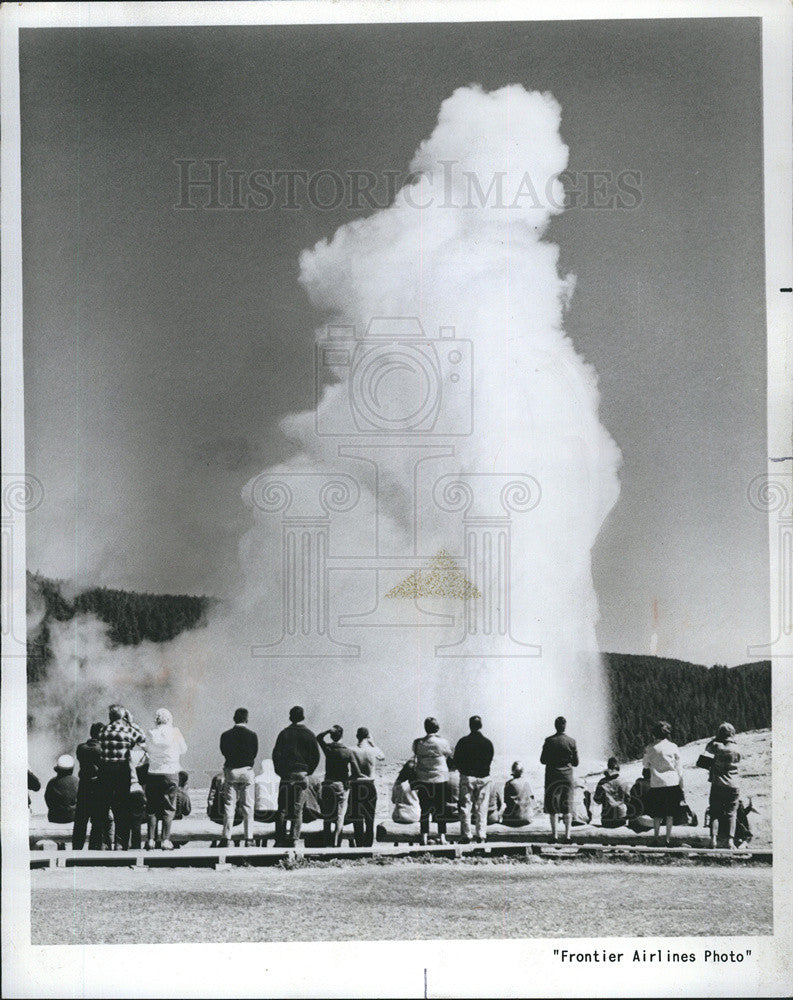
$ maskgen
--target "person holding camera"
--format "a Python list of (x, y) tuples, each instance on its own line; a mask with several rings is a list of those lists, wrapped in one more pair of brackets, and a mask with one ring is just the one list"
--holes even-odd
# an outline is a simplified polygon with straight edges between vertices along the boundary
[[(705, 749), (713, 758), (710, 767), (710, 792), (709, 803), (710, 825), (710, 846), (714, 849), (717, 845), (717, 826), (722, 839), (726, 839), (728, 849), (733, 849), (736, 828), (739, 793), (737, 774), (741, 755), (737, 748), (734, 725), (724, 722), (719, 726), (716, 737), (709, 742)], [(726, 838), (722, 835), (726, 826), (727, 832)]]

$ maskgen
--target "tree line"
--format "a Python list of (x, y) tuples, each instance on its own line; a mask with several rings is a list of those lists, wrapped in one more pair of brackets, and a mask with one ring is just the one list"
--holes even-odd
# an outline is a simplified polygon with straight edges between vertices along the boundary
[(740, 731), (771, 727), (771, 664), (769, 660), (753, 662), (729, 668), (723, 664), (708, 667), (677, 660), (648, 656), (608, 653), (604, 657), (611, 694), (612, 729), (615, 755), (624, 761), (639, 758), (648, 740), (653, 723), (662, 719), (671, 723), (673, 742), (681, 745), (713, 735), (720, 722), (729, 721)]
[[(628, 761), (641, 756), (654, 722), (663, 718), (672, 724), (674, 741), (680, 745), (713, 735), (720, 721), (731, 721), (739, 732), (771, 726), (771, 663), (766, 660), (728, 668), (722, 664), (708, 667), (683, 661), (649, 656), (608, 653), (603, 654), (611, 696), (612, 730), (615, 756)], [(65, 596), (63, 583), (28, 573), (29, 611), (33, 625), (28, 634), (28, 681), (44, 680), (53, 655), (50, 643), (50, 622), (65, 622), (79, 614), (92, 614), (108, 626), (108, 640), (116, 646), (136, 645), (145, 640), (157, 643), (167, 642), (184, 631), (202, 625), (214, 600), (205, 596), (142, 594), (102, 587), (85, 590), (71, 598)]]
[(38, 574), (28, 573), (28, 613), (32, 623), (27, 639), (28, 681), (44, 680), (53, 655), (50, 640), (50, 629), (52, 621), (65, 622), (81, 614), (91, 614), (107, 626), (107, 639), (112, 646), (133, 646), (145, 641), (157, 643), (167, 642), (180, 634), (203, 623), (213, 600), (205, 596), (144, 594), (101, 587), (84, 590), (71, 598), (65, 596), (62, 582), (48, 579)]

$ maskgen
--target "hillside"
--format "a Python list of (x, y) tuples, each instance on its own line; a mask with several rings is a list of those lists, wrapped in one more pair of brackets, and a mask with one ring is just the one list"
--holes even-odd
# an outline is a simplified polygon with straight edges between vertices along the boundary
[(612, 728), (616, 754), (624, 761), (641, 756), (653, 722), (664, 718), (673, 726), (673, 739), (681, 745), (713, 735), (720, 721), (731, 721), (739, 732), (769, 728), (771, 724), (771, 664), (768, 660), (742, 664), (731, 668), (721, 665), (709, 667), (676, 660), (647, 656), (608, 653), (604, 655), (612, 700)]
[[(641, 755), (653, 722), (664, 718), (672, 724), (674, 741), (682, 745), (711, 736), (720, 722), (729, 719), (739, 732), (771, 727), (771, 661), (750, 662), (730, 668), (720, 665), (710, 667), (673, 659), (605, 652), (604, 659), (611, 693), (613, 746), (622, 761), (634, 760)], [(79, 614), (92, 614), (105, 624), (111, 645), (134, 646), (145, 640), (158, 643), (168, 642), (184, 631), (201, 625), (215, 600), (204, 596), (141, 594), (106, 588), (92, 588), (70, 596), (64, 583), (50, 580), (38, 574), (28, 574), (28, 679), (31, 684), (45, 679), (51, 659), (50, 626), (53, 621), (64, 622)]]
[(92, 614), (108, 627), (107, 636), (112, 646), (135, 646), (144, 641), (160, 643), (169, 641), (184, 631), (197, 627), (205, 621), (207, 612), (215, 600), (204, 596), (143, 594), (103, 587), (87, 589), (71, 595), (62, 581), (54, 581), (37, 574), (27, 573), (27, 605), (28, 621), (27, 660), (28, 682), (44, 680), (52, 655), (50, 640), (50, 625), (53, 621), (66, 622), (80, 614)]

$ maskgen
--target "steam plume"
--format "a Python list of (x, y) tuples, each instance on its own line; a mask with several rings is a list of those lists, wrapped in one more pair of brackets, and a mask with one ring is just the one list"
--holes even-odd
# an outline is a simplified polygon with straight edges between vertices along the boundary
[[(344, 226), (300, 256), (300, 282), (325, 322), (317, 334), (324, 340), (327, 325), (354, 328), (354, 338), (372, 338), (380, 320), (420, 321), (430, 357), (442, 328), (454, 328), (454, 343), (472, 342), (472, 350), (460, 349), (459, 371), (439, 361), (440, 421), (412, 440), (428, 446), (446, 443), (445, 452), (417, 465), (416, 450), (387, 435), (364, 455), (339, 448), (346, 440), (317, 433), (350, 421), (350, 362), (328, 363), (339, 382), (325, 386), (316, 410), (285, 418), (282, 430), (298, 447), (294, 458), (246, 484), (242, 497), (252, 510), (252, 526), (240, 542), (241, 581), (237, 592), (207, 628), (169, 645), (166, 692), (197, 764), (217, 763), (217, 737), (237, 705), (248, 705), (266, 753), (291, 704), (302, 703), (313, 725), (368, 726), (390, 755), (404, 757), (425, 715), (437, 715), (448, 736), (462, 735), (468, 714), (481, 713), (500, 754), (526, 757), (535, 752), (557, 713), (566, 715), (584, 753), (602, 755), (608, 741), (608, 702), (595, 635), (597, 604), (591, 577), (591, 548), (618, 495), (619, 451), (599, 422), (596, 377), (563, 332), (563, 315), (575, 281), (558, 273), (558, 248), (543, 238), (552, 215), (559, 212), (564, 194), (556, 177), (566, 166), (568, 152), (560, 137), (560, 107), (552, 97), (513, 85), (488, 94), (477, 87), (460, 88), (441, 106), (437, 127), (412, 158), (415, 179), (399, 192), (392, 206)], [(291, 581), (284, 575), (282, 523), (261, 502), (270, 481), (340, 475), (351, 484), (351, 506), (335, 517), (327, 555), (338, 560), (329, 576), (329, 629), (340, 650), (360, 647), (357, 658), (313, 654), (281, 659), (276, 645), (283, 627), (283, 601)], [(458, 590), (437, 585), (443, 574), (476, 576), (461, 588), (478, 615), (489, 552), (466, 553), (462, 517), (441, 508), (437, 499), (460, 497), (460, 482), (475, 484), (465, 515), (472, 524), (493, 516), (493, 496), (477, 486), (498, 480), (534, 483), (532, 503), (511, 518), (509, 592), (487, 597), (499, 622), (508, 598), (511, 636), (495, 636), (487, 654), (461, 658), (437, 655), (461, 631), (466, 603)], [(377, 574), (365, 560), (413, 557), (419, 566)], [(421, 597), (422, 572), (432, 577), (431, 593)], [(513, 657), (536, 646), (542, 655)], [(340, 613), (359, 626), (340, 627)], [(161, 677), (157, 669), (144, 668), (144, 676)]]

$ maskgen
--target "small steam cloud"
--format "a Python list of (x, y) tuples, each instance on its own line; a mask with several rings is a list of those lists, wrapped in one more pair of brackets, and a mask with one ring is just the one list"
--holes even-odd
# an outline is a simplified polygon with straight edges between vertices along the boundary
[[(563, 331), (563, 317), (575, 280), (558, 272), (558, 248), (542, 238), (564, 198), (557, 176), (567, 165), (568, 151), (560, 137), (561, 110), (554, 98), (512, 85), (488, 94), (476, 86), (459, 89), (441, 105), (437, 127), (412, 158), (415, 180), (400, 191), (391, 207), (348, 224), (300, 256), (300, 282), (329, 327), (343, 328), (336, 353), (317, 355), (336, 383), (324, 385), (316, 411), (291, 414), (281, 426), (298, 448), (296, 456), (247, 483), (242, 497), (252, 510), (252, 526), (240, 541), (241, 578), (238, 590), (207, 626), (159, 649), (111, 650), (93, 625), (82, 622), (59, 638), (66, 659), (58, 674), (58, 699), (80, 699), (71, 648), (82, 628), (92, 684), (131, 704), (126, 681), (135, 676), (141, 714), (150, 713), (156, 700), (170, 702), (197, 764), (217, 763), (217, 737), (236, 705), (247, 704), (266, 751), (292, 704), (303, 703), (312, 724), (368, 725), (390, 755), (405, 755), (425, 715), (436, 715), (450, 737), (462, 734), (469, 713), (480, 713), (500, 754), (530, 756), (561, 712), (587, 755), (602, 755), (608, 740), (608, 698), (596, 640), (597, 603), (591, 576), (591, 548), (618, 494), (619, 450), (599, 422), (597, 379)], [(431, 415), (418, 435), (368, 434), (355, 424), (355, 393), (398, 410), (412, 391)], [(403, 580), (431, 573), (440, 552), (448, 575), (468, 577), (473, 601), (442, 593), (397, 600)], [(382, 375), (357, 385), (352, 370), (355, 351), (388, 343)], [(466, 626), (466, 615), (479, 616), (477, 655), (443, 656)], [(335, 511), (329, 536), (312, 527), (296, 533), (287, 521), (297, 506), (313, 525), (326, 519), (329, 501)], [(343, 484), (308, 512), (310, 499), (330, 477)], [(408, 370), (411, 352), (426, 360), (424, 373)], [(483, 587), (500, 565), (499, 592)], [(327, 563), (326, 594), (317, 565)], [(438, 382), (428, 398), (427, 370)]]

